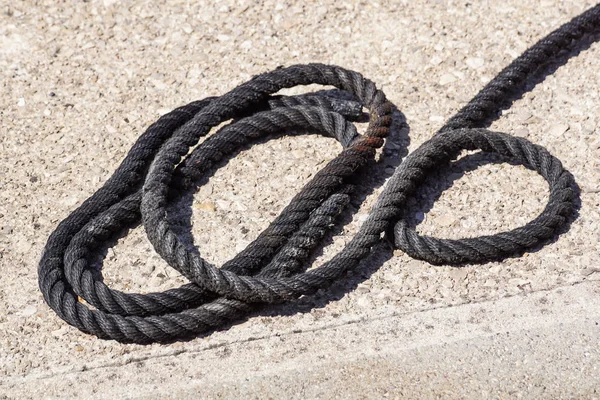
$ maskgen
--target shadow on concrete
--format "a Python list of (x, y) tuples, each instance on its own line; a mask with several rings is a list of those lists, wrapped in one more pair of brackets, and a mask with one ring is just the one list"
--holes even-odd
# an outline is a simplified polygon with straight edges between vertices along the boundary
[[(393, 169), (401, 164), (401, 160), (407, 155), (407, 148), (410, 142), (408, 125), (403, 114), (395, 108), (393, 113), (394, 122), (389, 136), (379, 158), (363, 169), (356, 180), (356, 189), (350, 205), (340, 217), (339, 223), (334, 227), (320, 246), (314, 251), (311, 259), (306, 263), (307, 267), (318, 257), (323, 254), (323, 249), (332, 242), (332, 237), (343, 231), (362, 202), (379, 187), (383, 185)], [(366, 280), (394, 255), (390, 242), (382, 240), (365, 260), (345, 278), (335, 283), (330, 287), (286, 304), (259, 307), (256, 312), (242, 316), (237, 320), (218, 329), (223, 330), (255, 316), (291, 315), (310, 311), (340, 299)], [(421, 202), (412, 201), (406, 214), (410, 226), (414, 227), (419, 223), (410, 217), (417, 210), (427, 213), (445, 190), (449, 188), (466, 173), (484, 165), (511, 161), (485, 153), (478, 153), (463, 158), (451, 164), (450, 168), (443, 166), (445, 170), (432, 174), (413, 198), (420, 198)], [(555, 59), (540, 67), (532, 77), (508, 97), (505, 103), (498, 105), (498, 113), (489, 117), (481, 127), (487, 127), (501, 115), (501, 110), (508, 108), (516, 101), (573, 57), (590, 47), (592, 43), (600, 40), (600, 32), (585, 36), (572, 44), (571, 48), (563, 52)], [(170, 215), (173, 228), (192, 251), (198, 252), (191, 233), (191, 226), (193, 194), (191, 190), (182, 194), (180, 201), (174, 202), (177, 206)], [(206, 183), (217, 169), (227, 164), (241, 149), (228, 157), (209, 171), (195, 184), (195, 189)], [(576, 219), (581, 205), (579, 187), (573, 187), (577, 200), (577, 210), (561, 231), (550, 242), (557, 240), (558, 236), (569, 229), (570, 224)], [(107, 249), (113, 246), (119, 238), (126, 234), (126, 229), (110, 241), (100, 252), (99, 264), (106, 254)], [(261, 144), (275, 136), (257, 140), (254, 144)], [(320, 93), (336, 97), (335, 92), (324, 91)], [(547, 243), (527, 251), (537, 251)], [(194, 337), (208, 336), (213, 332), (208, 332)]]

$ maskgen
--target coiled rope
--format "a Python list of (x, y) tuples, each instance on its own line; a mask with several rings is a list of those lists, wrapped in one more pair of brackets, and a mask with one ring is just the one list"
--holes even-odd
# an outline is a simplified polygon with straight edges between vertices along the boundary
[[(395, 172), (360, 229), (344, 249), (323, 265), (306, 271), (306, 261), (349, 201), (356, 172), (373, 160), (377, 149), (382, 146), (392, 121), (390, 104), (376, 85), (358, 73), (338, 67), (319, 64), (297, 65), (259, 75), (221, 96), (194, 102), (164, 115), (141, 135), (117, 170), (100, 189), (57, 226), (49, 238), (39, 265), (39, 284), (46, 302), (62, 319), (81, 330), (101, 338), (138, 343), (169, 342), (207, 332), (236, 319), (258, 304), (285, 302), (327, 287), (361, 262), (387, 231), (393, 233), (396, 246), (410, 255), (436, 264), (482, 262), (519, 254), (552, 238), (572, 215), (575, 205), (573, 178), (549, 152), (523, 139), (483, 129), (538, 71), (586, 35), (600, 30), (600, 6), (596, 6), (553, 32), (510, 64), (428, 141), (408, 156)], [(219, 269), (205, 261), (174, 232), (168, 220), (168, 205), (182, 193), (194, 189), (197, 181), (216, 163), (257, 138), (287, 129), (302, 129), (336, 138), (344, 149), (313, 177), (263, 233), (243, 251)], [(441, 167), (467, 149), (500, 154), (537, 171), (550, 183), (549, 203), (540, 215), (525, 226), (511, 231), (472, 239), (446, 240), (420, 236), (401, 219), (408, 200), (432, 170)], [(116, 233), (141, 221), (156, 252), (192, 283), (160, 293), (134, 294), (108, 288), (90, 266), (91, 257)], [(273, 95), (283, 88), (316, 83), (335, 87), (350, 94), (360, 103), (310, 95), (291, 97)], [(360, 116), (362, 105), (369, 110), (369, 124), (365, 134), (360, 136), (350, 121)], [(233, 121), (196, 145), (213, 128), (229, 120)]]

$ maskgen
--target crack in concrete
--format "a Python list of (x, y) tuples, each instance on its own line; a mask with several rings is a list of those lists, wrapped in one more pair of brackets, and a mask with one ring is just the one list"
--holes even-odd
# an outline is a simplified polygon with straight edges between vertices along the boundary
[(584, 280), (554, 287), (521, 293), (496, 299), (492, 299), (433, 307), (417, 311), (401, 312), (392, 312), (388, 314), (369, 317), (363, 316), (338, 323), (332, 323), (306, 329), (299, 329), (295, 328), (288, 331), (274, 333), (237, 340), (211, 344), (199, 348), (165, 349), (158, 354), (134, 355), (124, 357), (118, 361), (101, 363), (97, 365), (91, 365), (84, 364), (74, 367), (61, 368), (40, 373), (33, 372), (21, 377), (7, 377), (15, 383), (41, 379), (46, 379), (81, 372), (122, 367), (129, 364), (178, 356), (182, 354), (200, 354), (204, 352), (230, 346), (271, 339), (277, 337), (286, 337), (329, 330), (366, 322), (380, 321), (393, 318), (410, 316), (433, 311), (451, 308), (457, 308), (465, 306), (487, 304), (517, 297), (529, 297), (541, 293), (547, 293), (570, 287), (576, 286), (593, 281)]

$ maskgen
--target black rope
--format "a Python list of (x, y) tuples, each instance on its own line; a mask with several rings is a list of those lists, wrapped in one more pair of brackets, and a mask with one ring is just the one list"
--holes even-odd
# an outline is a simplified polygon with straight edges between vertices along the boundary
[[(368, 217), (350, 243), (331, 260), (306, 272), (306, 262), (348, 203), (357, 171), (372, 161), (390, 128), (392, 106), (374, 84), (356, 72), (322, 64), (296, 65), (259, 75), (224, 95), (191, 103), (160, 118), (139, 138), (111, 178), (57, 227), (49, 238), (39, 265), (39, 285), (46, 301), (61, 318), (85, 332), (104, 338), (137, 343), (168, 342), (212, 330), (250, 311), (255, 303), (275, 303), (294, 299), (327, 287), (359, 264), (381, 239), (383, 233), (393, 230), (396, 245), (410, 255), (434, 263), (482, 262), (519, 254), (552, 238), (574, 212), (573, 178), (549, 152), (523, 139), (482, 129), (537, 71), (576, 41), (600, 28), (600, 6), (595, 7), (548, 35), (507, 67), (431, 139), (409, 155), (393, 175)], [(168, 206), (186, 191), (191, 191), (216, 163), (257, 139), (288, 129), (301, 129), (335, 138), (342, 146), (342, 152), (314, 176), (264, 232), (244, 250), (219, 269), (205, 261), (174, 232), (168, 219)], [(497, 235), (458, 240), (443, 240), (419, 236), (401, 219), (408, 200), (430, 172), (458, 156), (462, 150), (478, 149), (508, 157), (538, 171), (550, 184), (550, 199), (544, 211), (526, 226)], [(108, 288), (91, 266), (91, 260), (114, 234), (141, 222), (157, 253), (192, 283), (165, 292), (145, 294), (126, 293)], [(321, 96), (273, 96), (283, 88), (314, 83), (333, 86), (352, 95), (358, 101), (347, 101)], [(360, 118), (363, 106), (369, 110), (369, 125), (364, 135), (359, 135), (351, 121)], [(210, 130), (228, 120), (233, 121), (197, 145)]]

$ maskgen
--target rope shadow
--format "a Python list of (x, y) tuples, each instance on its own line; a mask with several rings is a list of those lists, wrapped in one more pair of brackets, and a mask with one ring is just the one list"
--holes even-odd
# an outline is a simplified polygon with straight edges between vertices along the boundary
[[(382, 242), (372, 252), (347, 279), (336, 282), (330, 288), (321, 291), (315, 295), (305, 296), (293, 302), (269, 307), (253, 316), (293, 315), (297, 313), (308, 312), (315, 308), (323, 307), (330, 302), (339, 300), (347, 293), (355, 289), (358, 285), (366, 280), (393, 256), (393, 246), (388, 242)], [(464, 176), (464, 174), (486, 164), (508, 163), (512, 165), (523, 165), (513, 160), (488, 153), (481, 152), (464, 157), (450, 165), (455, 174), (449, 180), (451, 172), (447, 170), (445, 174), (439, 169), (437, 174), (432, 174), (412, 198), (421, 197), (425, 200), (420, 203), (415, 201), (413, 206), (409, 205), (405, 214), (408, 218), (409, 226), (414, 229), (418, 224), (414, 217), (410, 218), (410, 211), (422, 210), (424, 214), (430, 210), (443, 192), (453, 186), (454, 182)], [(497, 109), (501, 110), (495, 115), (491, 115), (482, 123), (482, 127), (488, 127), (501, 116), (501, 111), (510, 108), (514, 102), (522, 98), (524, 94), (530, 91), (571, 59), (589, 48), (594, 43), (600, 40), (600, 30), (583, 35), (581, 39), (573, 42), (570, 47), (560, 52), (559, 56), (542, 65), (521, 86), (516, 88)], [(549, 244), (556, 242), (561, 235), (569, 230), (573, 222), (578, 218), (581, 207), (581, 188), (573, 181), (572, 189), (575, 197), (575, 209), (569, 218), (553, 237), (535, 246), (525, 250), (524, 252), (536, 253)], [(435, 190), (431, 190), (433, 180), (441, 183)], [(402, 157), (394, 159), (398, 163), (392, 166), (397, 167), (406, 153)], [(450, 266), (461, 267), (468, 264), (457, 264)], [(513, 257), (519, 256), (524, 253), (515, 253)], [(407, 139), (404, 149), (410, 144)], [(528, 169), (533, 170), (530, 166), (524, 165)], [(379, 179), (386, 174), (378, 175)], [(318, 255), (323, 254), (321, 249)], [(422, 193), (429, 190), (428, 194)]]
[[(228, 329), (231, 325), (240, 323), (251, 317), (259, 315), (290, 315), (300, 312), (305, 312), (326, 304), (333, 300), (337, 300), (371, 276), (384, 263), (392, 257), (391, 248), (382, 241), (375, 249), (348, 278), (336, 283), (328, 289), (322, 290), (313, 295), (303, 297), (296, 301), (284, 305), (263, 307), (260, 311), (243, 316), (230, 325), (225, 325), (221, 329)], [(385, 147), (382, 157), (370, 166), (378, 168), (360, 177), (357, 182), (367, 178), (365, 183), (358, 183), (356, 194), (353, 198), (352, 207), (357, 208), (360, 203), (379, 186), (385, 182), (387, 173), (385, 169), (390, 166), (399, 165), (406, 151), (388, 147), (388, 143), (394, 143), (393, 139), (386, 141), (387, 153)], [(502, 109), (508, 108), (513, 102), (521, 97), (534, 86), (541, 82), (572, 57), (577, 55), (598, 40), (598, 34), (588, 35), (586, 40), (579, 41), (557, 61), (551, 62), (541, 67), (536, 73), (534, 77), (527, 80), (525, 84), (511, 95)], [(172, 213), (171, 225), (188, 245), (193, 246), (193, 238), (191, 238), (191, 207), (178, 207), (179, 212)], [(315, 252), (312, 260), (323, 253), (323, 248), (332, 242), (332, 237), (337, 233), (341, 232), (346, 224), (352, 220), (350, 209), (341, 215), (341, 220), (329, 235), (329, 239)], [(179, 205), (191, 205), (193, 201), (193, 195), (184, 195)], [(405, 129), (406, 139), (400, 139), (397, 143), (408, 144), (408, 127), (404, 118)], [(441, 193), (430, 196), (430, 209)], [(500, 115), (492, 115), (488, 124), (497, 119)], [(210, 335), (213, 331), (193, 336), (202, 337)], [(579, 198), (580, 188), (573, 188)], [(215, 170), (228, 163), (224, 161), (224, 165), (216, 166)], [(386, 164), (382, 163), (382, 159), (390, 162)], [(574, 219), (565, 226), (566, 230)], [(578, 211), (581, 202), (578, 197)], [(398, 110), (394, 110), (396, 114), (401, 114)]]
[[(395, 106), (392, 112), (393, 121), (388, 136), (378, 159), (369, 163), (359, 171), (354, 182), (355, 189), (351, 196), (351, 201), (319, 246), (315, 248), (305, 266), (313, 264), (316, 259), (323, 255), (323, 250), (333, 242), (333, 238), (343, 232), (344, 227), (352, 221), (352, 217), (367, 197), (384, 184), (390, 174), (390, 167), (395, 168), (408, 153), (409, 140), (409, 128), (404, 115)], [(260, 307), (255, 311), (244, 315), (212, 331), (186, 338), (178, 338), (173, 341), (189, 340), (200, 337), (210, 336), (216, 330), (226, 330), (255, 316), (282, 315), (291, 315), (317, 307), (321, 307), (330, 302), (339, 299), (349, 292), (379, 269), (381, 265), (391, 258), (392, 252), (387, 242), (382, 241), (367, 259), (362, 262), (358, 269), (349, 273), (347, 278), (335, 283), (328, 290), (321, 290), (315, 295), (303, 297), (293, 302), (280, 305), (267, 305)], [(172, 228), (189, 249), (199, 255), (201, 250), (194, 242), (192, 228), (194, 193), (203, 185), (209, 182), (218, 169), (226, 166), (232, 159), (253, 146), (263, 144), (270, 140), (284, 136), (294, 137), (308, 132), (291, 131), (259, 138), (226, 156), (203, 174), (202, 178), (194, 182), (193, 186), (182, 192), (174, 191), (169, 211), (168, 218)], [(97, 268), (93, 271), (102, 277), (102, 266), (109, 249), (113, 247), (132, 230), (141, 225), (138, 220), (136, 223), (115, 233), (94, 251), (90, 266)], [(369, 121), (368, 115), (364, 115), (356, 122), (361, 123)], [(329, 96), (335, 95), (335, 91), (319, 91)]]

